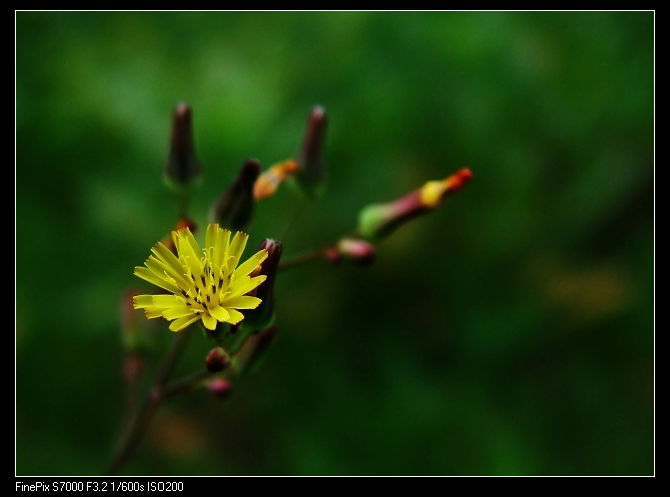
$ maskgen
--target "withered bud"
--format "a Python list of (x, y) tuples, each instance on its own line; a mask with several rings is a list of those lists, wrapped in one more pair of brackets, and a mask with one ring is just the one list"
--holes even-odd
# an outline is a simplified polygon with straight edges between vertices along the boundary
[(463, 168), (442, 181), (429, 181), (422, 187), (395, 201), (385, 204), (374, 204), (366, 207), (359, 213), (358, 232), (369, 239), (378, 239), (390, 234), (407, 221), (432, 210), (441, 204), (445, 199), (465, 186), (472, 179), (472, 172), (467, 168)]
[(232, 384), (228, 381), (221, 378), (217, 378), (212, 380), (208, 386), (209, 389), (213, 394), (222, 399), (227, 399), (231, 394), (233, 389)]
[(248, 159), (242, 166), (238, 173), (237, 177), (227, 190), (224, 191), (214, 204), (210, 214), (211, 222), (220, 224), (222, 228), (229, 229), (233, 231), (240, 231), (244, 229), (252, 219), (254, 210), (255, 202), (253, 190), (255, 183), (261, 172), (261, 165), (256, 159)]
[(181, 193), (186, 192), (197, 183), (201, 176), (202, 167), (196, 157), (193, 139), (192, 118), (191, 108), (186, 103), (179, 103), (174, 110), (169, 155), (165, 168), (165, 177), (169, 185), (175, 190)]
[(258, 307), (245, 311), (245, 318), (242, 322), (241, 325), (248, 329), (258, 330), (269, 327), (274, 322), (274, 309), (275, 305), (274, 286), (277, 273), (282, 252), (282, 244), (272, 239), (265, 239), (260, 245), (259, 250), (266, 250), (268, 254), (267, 258), (263, 261), (258, 272), (253, 276), (265, 275), (266, 279), (261, 285), (257, 287), (255, 296), (262, 300)]
[(298, 169), (295, 175), (296, 180), (302, 191), (310, 198), (315, 198), (322, 195), (326, 179), (326, 170), (323, 161), (323, 153), (327, 123), (325, 111), (322, 107), (316, 106), (310, 113), (308, 118), (306, 131), (297, 161), (298, 165)]
[(213, 373), (222, 371), (226, 369), (230, 366), (230, 360), (224, 349), (220, 347), (216, 347), (211, 350), (207, 356), (205, 360), (205, 364), (208, 371)]
[(343, 256), (359, 266), (369, 266), (376, 260), (376, 249), (372, 244), (366, 241), (354, 238), (342, 238), (336, 246), (337, 251)]

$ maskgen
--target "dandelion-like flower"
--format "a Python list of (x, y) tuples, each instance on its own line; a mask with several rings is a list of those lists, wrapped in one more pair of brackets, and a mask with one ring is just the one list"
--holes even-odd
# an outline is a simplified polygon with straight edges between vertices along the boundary
[(267, 251), (262, 249), (238, 267), (239, 262), (249, 236), (239, 231), (233, 237), (231, 231), (220, 228), (218, 224), (210, 224), (207, 229), (205, 247), (202, 251), (188, 227), (171, 233), (177, 252), (177, 256), (160, 242), (152, 248), (153, 255), (148, 258), (144, 267), (136, 267), (133, 274), (171, 293), (159, 295), (140, 295), (133, 297), (134, 307), (144, 309), (148, 319), (162, 317), (172, 322), (169, 327), (173, 331), (179, 331), (200, 320), (207, 329), (214, 330), (219, 322), (239, 323), (245, 316), (237, 309), (254, 309), (261, 303), (261, 299), (247, 295), (265, 280), (266, 276), (250, 276), (267, 257)]

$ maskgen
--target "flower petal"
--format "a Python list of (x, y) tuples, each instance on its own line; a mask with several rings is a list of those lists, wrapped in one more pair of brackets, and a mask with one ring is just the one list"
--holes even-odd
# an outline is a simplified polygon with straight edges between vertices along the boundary
[(157, 257), (166, 266), (165, 269), (171, 277), (172, 276), (180, 286), (185, 289), (190, 287), (190, 283), (184, 276), (184, 268), (177, 257), (164, 245), (160, 242), (152, 248), (152, 251)]
[(245, 276), (249, 274), (254, 270), (261, 265), (261, 264), (268, 256), (267, 250), (261, 250), (255, 254), (242, 264), (235, 270), (235, 277), (238, 278)]
[[(176, 236), (181, 240), (184, 240), (188, 242), (188, 247), (199, 257), (201, 253), (200, 247), (192, 233), (188, 227), (180, 229), (176, 232)], [(175, 239), (175, 232), (173, 232), (173, 241), (175, 242), (175, 246), (179, 247)]]
[(180, 307), (184, 305), (184, 302), (182, 298), (179, 298), (175, 295), (153, 295), (153, 305), (160, 308), (164, 308)]
[(228, 256), (233, 258), (228, 260), (228, 268), (229, 272), (232, 272), (238, 264), (247, 242), (249, 237), (247, 234), (238, 231), (235, 235), (230, 245)]
[(202, 321), (205, 327), (210, 330), (215, 330), (218, 322), (216, 318), (206, 312), (201, 315)]
[(210, 309), (209, 310), (209, 314), (210, 314), (220, 322), (224, 322), (228, 321), (229, 317), (230, 316), (228, 311), (222, 307), (218, 306), (215, 307)]
[(254, 309), (261, 303), (261, 299), (255, 297), (247, 296), (240, 296), (232, 298), (226, 299), (221, 305), (227, 308), (248, 309)]
[(162, 312), (162, 316), (168, 320), (171, 320), (195, 314), (190, 306), (183, 305), (181, 306), (168, 308)]
[(159, 277), (147, 267), (135, 267), (134, 274), (139, 277), (153, 284), (170, 292), (175, 293), (179, 293), (179, 289), (172, 283), (166, 280)]
[(191, 316), (193, 317), (185, 316), (177, 319), (170, 324), (169, 329), (176, 332), (181, 330), (185, 328), (189, 325), (199, 320), (201, 316), (197, 315)]
[(258, 286), (265, 281), (266, 277), (265, 275), (261, 275), (251, 278), (247, 276), (233, 282), (233, 283), (229, 288), (230, 293), (227, 297), (228, 299), (240, 296), (245, 294), (249, 292)]
[(240, 312), (232, 308), (227, 309), (230, 315), (229, 320), (227, 321), (234, 325), (237, 324), (244, 319), (245, 316)]
[(152, 319), (156, 318), (163, 317), (163, 313), (164, 309), (161, 309), (154, 306), (150, 307), (148, 307), (143, 310), (145, 310), (145, 314), (148, 319)]
[(137, 295), (133, 297), (133, 305), (135, 309), (139, 309), (148, 307), (153, 305), (153, 295)]

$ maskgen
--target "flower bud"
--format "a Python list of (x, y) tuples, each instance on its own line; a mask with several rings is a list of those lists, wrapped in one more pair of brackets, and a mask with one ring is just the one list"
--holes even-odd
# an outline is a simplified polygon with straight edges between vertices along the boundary
[(343, 256), (358, 265), (363, 266), (368, 266), (372, 264), (376, 258), (376, 251), (374, 246), (369, 242), (354, 238), (343, 238), (336, 244), (336, 250)]
[(274, 165), (265, 172), (259, 176), (254, 185), (253, 191), (255, 200), (261, 200), (269, 197), (273, 195), (281, 183), (286, 179), (292, 176), (296, 171), (298, 166), (296, 161), (292, 160), (288, 160)]
[(274, 310), (275, 306), (274, 286), (282, 251), (282, 244), (272, 239), (265, 239), (260, 246), (258, 250), (266, 250), (268, 254), (267, 258), (261, 263), (260, 270), (253, 276), (265, 275), (266, 279), (261, 285), (257, 287), (255, 297), (261, 299), (261, 303), (254, 309), (244, 310), (245, 318), (240, 324), (245, 332), (256, 331), (271, 326), (275, 318)]
[(173, 116), (173, 122), (171, 135), (169, 156), (165, 168), (165, 178), (169, 187), (180, 194), (187, 194), (200, 181), (202, 167), (196, 157), (193, 141), (192, 118), (192, 111), (186, 103), (179, 103), (176, 107)]
[(228, 381), (224, 379), (220, 378), (215, 378), (208, 386), (209, 390), (218, 397), (222, 399), (227, 399), (231, 394), (233, 389), (232, 384)]
[(470, 169), (464, 168), (442, 181), (428, 181), (424, 186), (393, 202), (385, 204), (378, 204), (367, 206), (359, 213), (358, 232), (369, 239), (380, 239), (395, 231), (398, 227), (408, 221), (437, 207), (449, 196), (458, 191), (473, 178)]
[(222, 371), (229, 367), (230, 363), (229, 358), (224, 349), (220, 347), (216, 347), (210, 351), (205, 360), (205, 364), (208, 371), (213, 373)]
[(322, 195), (326, 178), (326, 172), (323, 160), (323, 152), (327, 122), (326, 114), (322, 107), (317, 106), (310, 113), (304, 138), (297, 162), (298, 164), (298, 169), (295, 176), (297, 183), (304, 194), (311, 199), (317, 198)]
[(214, 204), (210, 216), (211, 222), (220, 224), (224, 228), (234, 231), (240, 231), (244, 230), (251, 220), (253, 216), (255, 201), (253, 191), (254, 185), (261, 172), (261, 167), (259, 162), (254, 159), (248, 159), (242, 166), (238, 173), (237, 177), (228, 189), (224, 191)]

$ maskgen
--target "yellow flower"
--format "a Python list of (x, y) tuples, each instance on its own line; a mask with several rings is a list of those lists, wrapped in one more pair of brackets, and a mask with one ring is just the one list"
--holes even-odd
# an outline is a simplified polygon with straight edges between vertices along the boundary
[(135, 296), (133, 300), (135, 309), (143, 308), (148, 319), (162, 317), (172, 322), (169, 327), (173, 331), (179, 331), (200, 319), (207, 329), (214, 330), (219, 322), (239, 323), (245, 316), (236, 309), (255, 309), (262, 299), (247, 295), (265, 280), (266, 276), (249, 276), (267, 258), (267, 251), (262, 249), (237, 268), (249, 236), (239, 231), (231, 238), (231, 231), (220, 228), (218, 224), (210, 224), (207, 229), (205, 247), (202, 251), (188, 227), (171, 233), (178, 257), (160, 242), (152, 248), (153, 255), (148, 258), (144, 267), (136, 267), (133, 274), (173, 294)]

